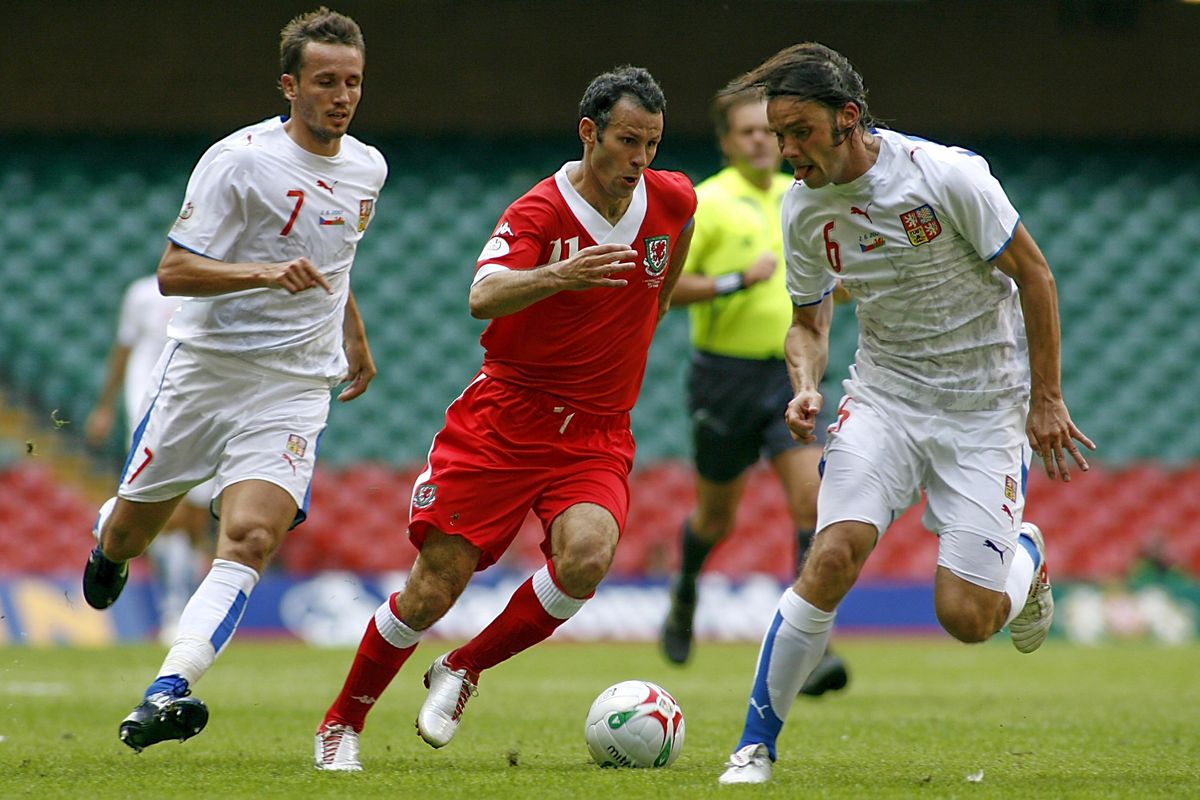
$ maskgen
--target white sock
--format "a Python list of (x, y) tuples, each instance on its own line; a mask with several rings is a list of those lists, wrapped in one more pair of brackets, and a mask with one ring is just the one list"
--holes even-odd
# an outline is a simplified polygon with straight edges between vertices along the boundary
[(796, 698), (801, 688), (826, 651), (836, 612), (825, 612), (808, 603), (790, 588), (782, 595), (778, 610), (784, 622), (777, 629), (767, 676), (767, 683), (772, 706), (781, 720), (785, 719), (791, 704)]
[(159, 676), (179, 674), (192, 686), (210, 668), (231, 638), (242, 616), (249, 595), (259, 579), (258, 573), (248, 566), (222, 559), (214, 559), (212, 568), (188, 603), (180, 619), (176, 638), (159, 671)]
[(425, 632), (414, 630), (396, 616), (393, 606), (394, 595), (386, 600), (377, 609), (374, 617), (377, 630), (383, 639), (398, 649), (404, 649), (415, 645)]
[(588, 598), (576, 598), (567, 594), (555, 583), (548, 566), (543, 566), (532, 575), (531, 584), (536, 597), (544, 609), (550, 616), (560, 620), (565, 620), (569, 619), (582, 608)]
[(767, 746), (771, 758), (775, 759), (775, 743), (792, 704), (804, 683), (825, 653), (836, 613), (823, 611), (805, 601), (790, 587), (781, 597), (776, 616), (764, 638), (760, 651), (743, 731), (738, 748), (750, 743), (761, 743)]
[(1005, 585), (1005, 592), (1011, 600), (1011, 608), (1005, 625), (1009, 625), (1021, 611), (1027, 600), (1035, 569), (1032, 557), (1024, 547), (1019, 542), (1014, 549), (1015, 553)]

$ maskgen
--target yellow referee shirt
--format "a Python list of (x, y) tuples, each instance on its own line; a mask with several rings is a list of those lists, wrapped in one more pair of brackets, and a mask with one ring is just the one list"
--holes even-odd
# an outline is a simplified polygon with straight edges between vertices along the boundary
[(695, 215), (695, 228), (684, 271), (710, 277), (745, 271), (765, 252), (777, 257), (777, 267), (770, 279), (740, 291), (689, 305), (692, 344), (695, 349), (721, 355), (753, 359), (783, 358), (785, 334), (792, 320), (792, 303), (785, 287), (785, 272), (780, 214), (782, 199), (793, 180), (782, 173), (774, 177), (770, 188), (764, 191), (748, 182), (732, 167), (727, 167), (696, 186), (698, 205)]

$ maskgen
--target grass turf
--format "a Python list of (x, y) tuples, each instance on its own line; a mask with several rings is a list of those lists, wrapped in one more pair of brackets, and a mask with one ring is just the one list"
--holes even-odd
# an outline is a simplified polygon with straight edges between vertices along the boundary
[[(315, 650), (297, 644), (235, 641), (196, 691), (213, 714), (206, 731), (186, 743), (164, 742), (137, 756), (116, 739), (118, 721), (133, 707), (161, 661), (162, 649), (150, 645), (98, 650), (0, 648), (0, 796), (113, 798), (278, 797), (424, 798), (767, 797), (891, 798), (1178, 797), (1200, 796), (1200, 649), (1132, 645), (1085, 649), (1053, 641), (1033, 656), (1020, 656), (1002, 636), (987, 645), (968, 647), (944, 640), (842, 639), (838, 648), (852, 669), (848, 691), (795, 703), (783, 735), (773, 783), (756, 787), (718, 787), (715, 778), (740, 732), (756, 646), (702, 644), (688, 668), (669, 667), (650, 644), (548, 644), (536, 648), (487, 673), (453, 744), (434, 752), (416, 737), (412, 723), (424, 693), (420, 674), (445, 646), (436, 641), (423, 644), (372, 713), (362, 741), (363, 774), (320, 773), (312, 768), (313, 731), (344, 676), (352, 654), (346, 650)], [(582, 721), (595, 694), (615, 681), (635, 676), (659, 682), (677, 697), (686, 715), (686, 739), (679, 762), (664, 771), (602, 770), (592, 765), (582, 740)]]

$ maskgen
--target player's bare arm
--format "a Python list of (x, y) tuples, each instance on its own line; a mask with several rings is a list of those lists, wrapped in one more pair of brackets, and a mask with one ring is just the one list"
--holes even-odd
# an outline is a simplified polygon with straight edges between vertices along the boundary
[(828, 363), (828, 333), (831, 325), (833, 301), (830, 294), (819, 303), (805, 306), (794, 306), (792, 323), (785, 337), (785, 357), (794, 395), (785, 412), (785, 420), (793, 437), (798, 441), (808, 444), (815, 442), (816, 417), (824, 402), (818, 388)]
[(686, 261), (694, 230), (694, 222), (688, 224), (680, 234), (678, 238), (660, 291), (659, 302), (658, 321), (662, 319), (670, 308), (677, 283), (681, 277), (683, 267)]
[(515, 313), (537, 302), (561, 291), (576, 291), (597, 288), (627, 286), (626, 279), (611, 277), (635, 267), (636, 252), (627, 245), (614, 243), (586, 247), (570, 258), (530, 270), (502, 270), (488, 275), (472, 285), (469, 298), (470, 314), (477, 319), (491, 319)]
[(282, 289), (292, 294), (319, 287), (328, 293), (332, 293), (332, 286), (316, 266), (308, 259), (303, 257), (280, 263), (230, 263), (208, 258), (169, 242), (157, 270), (160, 291), (166, 296), (207, 297), (258, 288)]
[(364, 324), (358, 309), (352, 290), (348, 296), (343, 319), (343, 345), (348, 364), (346, 379), (350, 383), (337, 396), (338, 401), (347, 402), (364, 393), (377, 372), (369, 347)]
[(1017, 283), (1024, 315), (1031, 371), (1031, 396), (1026, 428), (1030, 445), (1043, 461), (1048, 477), (1070, 481), (1067, 453), (1084, 472), (1090, 467), (1075, 443), (1080, 442), (1089, 449), (1095, 450), (1094, 443), (1074, 425), (1062, 396), (1060, 372), (1060, 329), (1055, 281), (1048, 264), (1036, 243), (1022, 224), (1018, 224), (1010, 245), (994, 260), (993, 264)]

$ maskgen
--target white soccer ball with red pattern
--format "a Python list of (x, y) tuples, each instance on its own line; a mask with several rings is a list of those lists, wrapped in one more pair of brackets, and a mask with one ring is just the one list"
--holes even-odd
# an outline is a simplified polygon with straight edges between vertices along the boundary
[(626, 680), (607, 688), (597, 697), (587, 715), (584, 734), (591, 757), (601, 767), (655, 768), (669, 766), (679, 757), (684, 738), (684, 717), (680, 706), (670, 694), (657, 684), (640, 680)]

